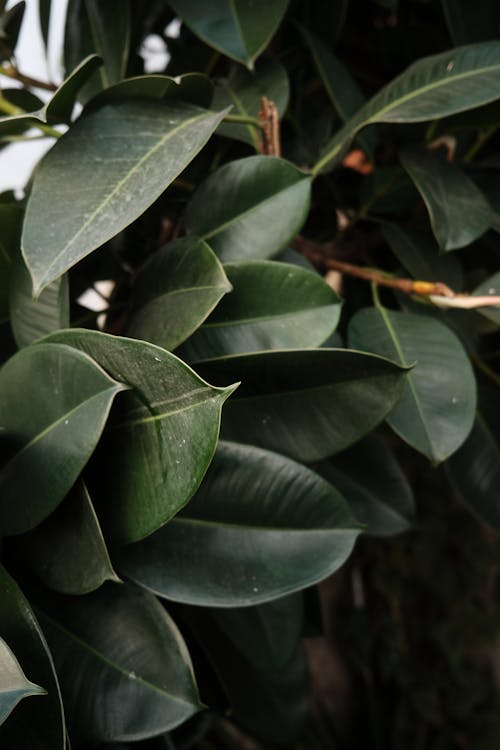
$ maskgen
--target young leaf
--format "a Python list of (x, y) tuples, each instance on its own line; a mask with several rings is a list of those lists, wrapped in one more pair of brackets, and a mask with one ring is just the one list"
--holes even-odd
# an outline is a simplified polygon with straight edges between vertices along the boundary
[(422, 196), (428, 210), (433, 231), (441, 248), (449, 251), (468, 245), (483, 234), (490, 227), (491, 209), (485, 197), (476, 185), (455, 165), (447, 161), (441, 153), (424, 148), (406, 147), (400, 151), (400, 160)]
[(222, 405), (234, 389), (234, 385), (227, 388), (213, 388), (175, 356), (160, 348), (146, 342), (89, 331), (73, 329), (51, 335), (49, 341), (62, 342), (86, 352), (108, 372), (128, 385), (132, 390), (118, 405), (103, 453), (105, 468), (100, 475), (97, 489), (102, 500), (100, 515), (108, 533), (116, 540), (124, 543), (138, 540), (152, 533), (169, 520), (188, 502), (200, 483), (212, 459), (217, 442)]
[(361, 129), (370, 124), (378, 122), (409, 123), (435, 119), (480, 106), (500, 97), (500, 42), (492, 41), (462, 47), (420, 59), (382, 89), (357, 112), (334, 137), (325, 150), (324, 154), (312, 170), (314, 174), (330, 170), (338, 164), (349, 145)]
[[(224, 114), (209, 112), (190, 105), (149, 100), (129, 100), (108, 105), (82, 118), (62, 136), (44, 158), (36, 171), (27, 207), (22, 239), (23, 254), (33, 279), (35, 293), (39, 293), (44, 287), (139, 217), (193, 158), (206, 142)], [(61, 175), (72, 174), (71, 191)]]
[(402, 396), (387, 418), (388, 422), (401, 438), (436, 463), (444, 460), (460, 447), (472, 428), (476, 402), (476, 387), (474, 375), (468, 358), (458, 338), (443, 324), (428, 317), (391, 311), (380, 307), (360, 310), (351, 321), (349, 328), (349, 345), (392, 358), (404, 365), (416, 364), (409, 372)]
[(225, 439), (258, 445), (284, 454), (303, 462), (317, 461), (341, 451), (367, 434), (385, 417), (399, 399), (404, 385), (406, 370), (390, 360), (354, 351), (324, 348), (320, 349), (263, 352), (202, 361), (196, 368), (210, 379), (227, 383), (237, 377), (243, 383), (225, 409), (221, 433)]
[(183, 347), (182, 354), (189, 360), (193, 361), (226, 355), (270, 349), (312, 347), (321, 345), (335, 329), (340, 315), (340, 299), (319, 275), (294, 265), (269, 261), (227, 263), (224, 268), (234, 291), (220, 303), (205, 323), (200, 327)]
[(309, 209), (311, 181), (309, 177), (296, 167), (283, 159), (267, 156), (252, 156), (228, 163), (207, 178), (197, 191), (188, 206), (186, 214), (186, 225), (189, 232), (206, 240), (223, 261), (265, 258), (278, 254), (298, 232), (306, 218)]
[(52, 651), (61, 683), (69, 730), (78, 737), (95, 741), (138, 741), (172, 729), (201, 709), (189, 654), (181, 635), (166, 611), (152, 595), (133, 586), (109, 583), (99, 590), (84, 597), (66, 597), (47, 594), (37, 605), (36, 610)]
[(3, 637), (13, 651), (23, 670), (34, 683), (43, 686), (45, 694), (35, 700), (27, 700), (22, 702), (0, 727), (0, 741), (2, 748), (19, 748), (19, 750), (66, 750), (66, 735), (63, 710), (59, 688), (50, 652), (41, 629), (27, 600), (15, 581), (11, 578), (4, 568), (0, 566), (0, 620)]
[(206, 243), (194, 237), (186, 237), (170, 243), (154, 254), (140, 270), (135, 280), (133, 292), (133, 311), (128, 333), (131, 337), (143, 339), (169, 350), (174, 349), (198, 328), (224, 295), (231, 291), (231, 286), (218, 259)]
[(9, 359), (0, 371), (0, 421), (3, 452), (0, 474), (0, 527), (3, 535), (22, 533), (34, 527), (54, 510), (66, 494), (87, 462), (99, 439), (115, 396), (126, 387), (112, 379), (88, 356), (66, 346), (51, 344), (41, 344), (25, 348)]
[(205, 42), (224, 54), (252, 68), (255, 59), (266, 46), (278, 27), (287, 9), (288, 0), (256, 0), (250, 3), (246, 0), (212, 0), (209, 6), (202, 0), (170, 0), (170, 4), (177, 14), (191, 30)]
[(27, 679), (17, 659), (5, 641), (0, 636), (0, 726), (4, 722), (19, 702), (24, 698), (31, 696), (45, 694), (45, 689)]
[(342, 565), (352, 550), (359, 528), (341, 495), (312, 471), (278, 454), (253, 447), (229, 443), (221, 443), (205, 479), (197, 493), (185, 509), (159, 531), (138, 543), (120, 549), (116, 558), (118, 568), (124, 575), (167, 599), (203, 606), (234, 607), (261, 603), (304, 588), (324, 578)]

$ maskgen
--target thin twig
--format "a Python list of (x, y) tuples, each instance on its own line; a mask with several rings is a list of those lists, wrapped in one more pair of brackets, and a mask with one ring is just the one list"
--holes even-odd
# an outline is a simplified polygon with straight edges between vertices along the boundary
[(0, 66), (0, 75), (3, 75), (20, 82), (25, 86), (29, 88), (37, 88), (49, 91), (56, 91), (58, 87), (56, 83), (42, 81), (38, 79), (23, 74), (12, 65)]
[(262, 129), (263, 136), (263, 140), (261, 148), (261, 153), (277, 157), (281, 156), (280, 131), (279, 115), (276, 105), (264, 95), (261, 99), (261, 109), (258, 117), (260, 125)]

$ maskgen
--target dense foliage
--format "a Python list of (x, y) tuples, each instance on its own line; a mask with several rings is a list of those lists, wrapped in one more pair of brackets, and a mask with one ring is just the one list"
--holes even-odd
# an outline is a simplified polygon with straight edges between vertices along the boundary
[[(64, 43), (66, 78), (60, 86), (22, 74), (14, 54), (26, 4), (0, 2), (0, 146), (40, 137), (54, 139), (21, 197), (9, 191), (0, 195), (0, 590), (0, 740), (2, 748), (53, 750), (267, 747), (400, 749), (497, 748), (500, 737), (496, 640), (500, 632), (497, 567), (500, 497), (499, 297), (500, 165), (500, 13), (495, 2), (420, 0), (232, 0), (69, 0)], [(163, 41), (169, 60), (163, 73), (145, 73), (144, 53), (152, 38)], [(47, 44), (51, 2), (39, 0), (40, 27)], [(89, 289), (102, 296), (101, 311), (87, 309)]]

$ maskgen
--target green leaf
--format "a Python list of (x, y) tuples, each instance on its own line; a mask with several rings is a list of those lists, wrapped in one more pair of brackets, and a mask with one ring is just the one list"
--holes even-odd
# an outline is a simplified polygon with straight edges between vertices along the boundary
[[(233, 105), (231, 113), (243, 117), (257, 119), (261, 106), (261, 98), (265, 96), (276, 105), (279, 117), (282, 117), (288, 106), (289, 94), (289, 82), (287, 73), (284, 67), (274, 58), (266, 58), (258, 61), (253, 72), (239, 66), (233, 66), (227, 79), (220, 80), (216, 89), (214, 99), (214, 109), (220, 109)], [(260, 153), (261, 139), (260, 129), (250, 124), (242, 124), (226, 122), (222, 122), (218, 130), (218, 134), (248, 143), (254, 147), (256, 151)]]
[(69, 293), (67, 276), (65, 275), (54, 281), (45, 288), (36, 300), (32, 297), (32, 283), (31, 278), (22, 258), (19, 253), (12, 266), (9, 284), (10, 319), (15, 340), (19, 348), (29, 345), (37, 339), (59, 329), (69, 327)]
[(179, 631), (160, 603), (149, 593), (128, 585), (109, 583), (96, 592), (80, 597), (47, 596), (36, 608), (53, 654), (62, 689), (69, 730), (78, 737), (95, 741), (138, 741), (172, 729), (201, 709), (189, 654)]
[(497, 389), (488, 388), (479, 390), (479, 405), (473, 429), (464, 444), (448, 461), (446, 466), (453, 485), (471, 510), (482, 520), (500, 531), (500, 505), (498, 491), (500, 480), (500, 402)]
[(210, 613), (219, 627), (256, 670), (264, 672), (282, 670), (292, 658), (298, 647), (302, 632), (303, 620), (303, 595), (299, 592), (251, 607), (233, 608), (213, 608)]
[(43, 694), (46, 692), (43, 688), (28, 680), (15, 656), (5, 641), (0, 636), (0, 726), (10, 714), (18, 703), (24, 698), (31, 696)]
[(186, 364), (165, 350), (144, 342), (91, 331), (74, 329), (52, 335), (49, 340), (68, 344), (84, 351), (94, 359), (112, 376), (127, 384), (132, 390), (120, 399), (103, 453), (104, 466), (99, 481), (98, 490), (103, 499), (100, 517), (109, 535), (120, 542), (136, 541), (153, 532), (165, 523), (187, 503), (199, 485), (213, 456), (217, 442), (222, 404), (236, 387), (214, 388), (197, 376)]
[(170, 350), (175, 348), (198, 328), (224, 295), (232, 288), (219, 261), (207, 244), (195, 237), (186, 237), (170, 243), (155, 253), (140, 270), (135, 281), (133, 291), (133, 311), (128, 333), (131, 337), (144, 339)]
[(51, 0), (38, 0), (38, 9), (40, 28), (45, 48), (46, 52), (48, 48), (49, 36), (50, 23), (51, 9)]
[(463, 284), (463, 274), (461, 266), (455, 255), (445, 254), (440, 254), (438, 246), (432, 234), (421, 230), (404, 228), (400, 225), (395, 223), (383, 222), (382, 229), (384, 238), (394, 254), (406, 270), (417, 280), (439, 281), (449, 285), (454, 291), (461, 291)]
[(458, 48), (420, 59), (383, 88), (358, 111), (333, 138), (326, 148), (324, 154), (312, 170), (314, 174), (330, 170), (340, 162), (345, 151), (361, 129), (370, 124), (378, 122), (399, 123), (419, 122), (440, 118), (485, 104), (500, 97), (500, 42), (493, 41)]
[(466, 246), (482, 235), (490, 227), (491, 209), (482, 192), (457, 166), (447, 161), (442, 153), (421, 147), (406, 147), (400, 151), (400, 161), (422, 196), (428, 210), (433, 231), (441, 249), (452, 250)]
[(402, 397), (386, 419), (402, 439), (436, 463), (443, 461), (461, 446), (472, 428), (476, 402), (476, 387), (474, 375), (468, 358), (458, 338), (443, 324), (428, 317), (391, 311), (380, 307), (360, 310), (351, 321), (349, 328), (349, 345), (398, 360), (403, 365), (417, 364), (408, 374)]
[[(474, 290), (472, 294), (477, 296), (500, 295), (500, 272), (497, 272), (483, 282), (477, 287)], [(477, 312), (481, 314), (498, 325), (500, 325), (500, 308), (496, 306), (477, 308)]]
[(0, 204), (0, 320), (8, 318), (9, 314), (9, 289), (10, 277), (13, 260), (19, 251), (22, 222), (24, 213), (23, 209), (20, 205), (13, 203)]
[(223, 299), (212, 314), (183, 347), (182, 353), (189, 361), (262, 350), (309, 347), (319, 346), (329, 337), (336, 327), (340, 314), (340, 299), (318, 274), (290, 264), (270, 261), (256, 261), (226, 264), (224, 268), (234, 291)]
[(113, 380), (86, 355), (65, 346), (50, 344), (40, 344), (23, 349), (10, 359), (0, 370), (0, 424), (3, 449), (2, 466), (0, 470), (0, 527), (3, 535), (22, 533), (36, 526), (60, 503), (85, 465), (98, 442), (114, 398), (125, 386)]
[(221, 434), (228, 440), (259, 445), (305, 462), (317, 461), (341, 451), (367, 434), (387, 415), (399, 398), (403, 388), (406, 371), (397, 364), (386, 359), (354, 351), (324, 348), (316, 350), (273, 351), (234, 356), (204, 361), (196, 366), (205, 376), (226, 384), (236, 377), (243, 381), (235, 396), (226, 406)]
[(187, 231), (206, 240), (223, 261), (265, 258), (275, 255), (281, 251), (297, 233), (306, 219), (309, 208), (311, 179), (292, 164), (282, 159), (268, 156), (253, 156), (228, 163), (207, 178), (201, 185), (188, 205), (186, 216)]
[[(86, 113), (107, 104), (135, 98), (139, 99), (172, 100), (190, 103), (207, 108), (211, 106), (214, 90), (213, 84), (207, 76), (199, 73), (188, 73), (180, 76), (172, 77), (160, 74), (148, 74), (125, 79), (105, 89), (94, 97), (85, 107)], [(218, 111), (224, 107), (213, 107)]]
[(170, 4), (176, 13), (195, 34), (212, 47), (230, 57), (245, 64), (252, 70), (255, 58), (262, 52), (277, 29), (287, 9), (289, 0), (212, 0), (209, 6), (202, 0), (170, 0)]
[(59, 687), (50, 652), (41, 629), (27, 600), (16, 583), (0, 565), (0, 624), (2, 636), (13, 651), (22, 669), (36, 685), (43, 685), (46, 694), (34, 700), (23, 701), (0, 727), (0, 742), (2, 747), (23, 750), (66, 750), (64, 717)]
[(454, 45), (458, 45), (489, 40), (493, 37), (498, 35), (500, 20), (500, 10), (496, 0), (482, 0), (480, 7), (476, 7), (468, 0), (441, 0), (444, 16)]
[(61, 593), (75, 595), (88, 593), (97, 589), (107, 580), (119, 581), (111, 563), (96, 513), (85, 485), (80, 481), (72, 489), (69, 495), (51, 515), (30, 535), (29, 544), (31, 565), (35, 574), (50, 588)]
[(123, 574), (161, 596), (177, 601), (204, 606), (231, 607), (257, 604), (306, 587), (321, 580), (340, 567), (350, 554), (359, 529), (340, 494), (313, 472), (283, 456), (253, 447), (229, 443), (221, 443), (199, 491), (184, 510), (156, 533), (136, 544), (126, 546), (117, 552), (116, 563)]
[[(35, 294), (80, 260), (126, 227), (146, 210), (193, 158), (206, 142), (221, 120), (223, 113), (213, 113), (189, 105), (148, 100), (131, 100), (108, 105), (82, 118), (62, 136), (44, 158), (37, 169), (27, 207), (22, 239), (23, 253), (34, 282)], [(65, 176), (70, 173), (72, 177), (70, 191)]]
[(408, 530), (412, 525), (415, 513), (413, 493), (406, 477), (391, 451), (381, 439), (370, 435), (351, 448), (327, 462), (323, 462), (315, 467), (316, 471), (342, 493), (349, 505), (354, 516), (367, 527), (365, 533), (375, 536), (390, 536)]

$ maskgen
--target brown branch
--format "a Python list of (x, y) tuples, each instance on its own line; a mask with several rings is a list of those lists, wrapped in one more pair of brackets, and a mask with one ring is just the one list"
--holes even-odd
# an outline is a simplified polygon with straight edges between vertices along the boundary
[(258, 119), (262, 129), (263, 138), (260, 149), (261, 153), (278, 157), (281, 155), (280, 134), (280, 127), (278, 111), (276, 105), (266, 97), (262, 95), (261, 100), (261, 109), (258, 115)]
[(29, 88), (38, 88), (50, 91), (56, 91), (58, 87), (56, 83), (42, 81), (23, 74), (12, 65), (5, 65), (0, 67), (0, 74), (4, 75), (20, 82), (25, 86)]

